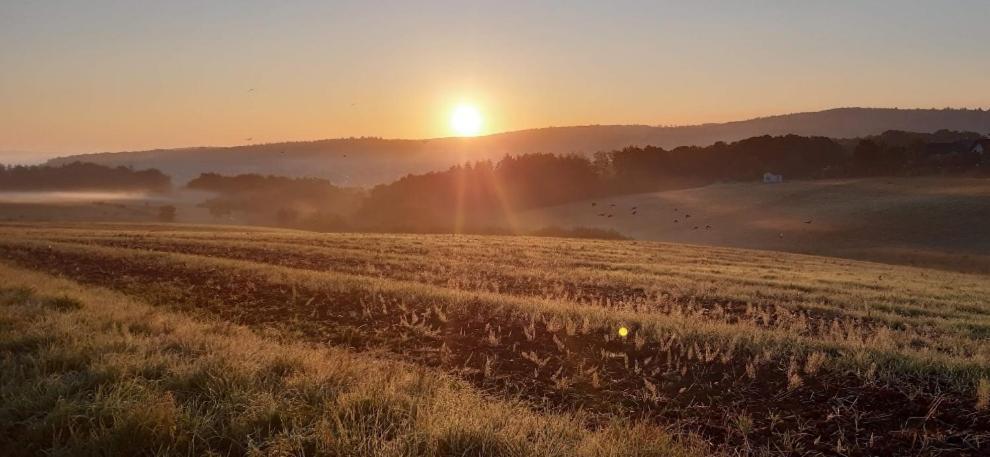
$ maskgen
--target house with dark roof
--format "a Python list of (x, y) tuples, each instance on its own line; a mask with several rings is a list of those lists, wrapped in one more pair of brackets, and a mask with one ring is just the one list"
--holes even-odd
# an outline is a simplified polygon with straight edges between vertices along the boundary
[(967, 167), (978, 166), (985, 163), (990, 165), (990, 140), (985, 139), (965, 140), (950, 142), (934, 142), (925, 144), (923, 163), (931, 166), (946, 167)]
[(775, 174), (770, 172), (766, 172), (763, 176), (763, 183), (768, 184), (782, 183), (784, 179), (782, 174)]
[(970, 152), (978, 155), (983, 156), (990, 153), (990, 138), (986, 138), (974, 141), (970, 149)]

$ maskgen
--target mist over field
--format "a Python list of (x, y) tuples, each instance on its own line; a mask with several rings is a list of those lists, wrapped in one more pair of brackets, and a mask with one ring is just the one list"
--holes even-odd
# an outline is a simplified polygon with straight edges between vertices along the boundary
[(0, 203), (47, 203), (51, 204), (89, 202), (98, 201), (131, 200), (143, 200), (149, 196), (143, 193), (125, 192), (108, 192), (86, 191), (73, 192), (57, 191), (38, 191), (36, 192), (0, 192)]

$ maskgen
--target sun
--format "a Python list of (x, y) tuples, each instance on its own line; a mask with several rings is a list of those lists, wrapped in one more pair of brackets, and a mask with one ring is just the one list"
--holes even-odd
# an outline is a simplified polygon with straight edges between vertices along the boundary
[(469, 104), (459, 104), (453, 111), (450, 120), (451, 130), (458, 136), (475, 136), (481, 133), (483, 122), (483, 118), (479, 110), (475, 107)]

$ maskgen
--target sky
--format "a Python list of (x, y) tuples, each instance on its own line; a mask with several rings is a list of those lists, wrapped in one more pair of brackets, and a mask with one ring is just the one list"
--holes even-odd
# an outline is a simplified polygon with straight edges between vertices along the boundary
[(812, 1), (657, 1), (475, 2), (470, 0), (425, 2), (235, 1), (0, 1), (0, 158), (23, 160), (57, 154), (365, 136), (416, 138), (451, 136), (450, 115), (460, 105), (470, 105), (482, 115), (481, 134), (537, 127), (594, 124), (682, 125), (848, 106), (919, 108), (990, 107), (990, 0)]

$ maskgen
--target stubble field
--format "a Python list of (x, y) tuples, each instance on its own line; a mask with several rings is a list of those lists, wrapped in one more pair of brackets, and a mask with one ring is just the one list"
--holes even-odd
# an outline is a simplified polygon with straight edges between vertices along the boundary
[[(464, 382), (463, 393), (517, 406), (543, 420), (574, 420), (586, 434), (651, 429), (674, 440), (642, 454), (663, 455), (692, 449), (733, 454), (982, 454), (990, 450), (990, 285), (984, 276), (792, 254), (635, 241), (602, 241), (517, 237), (421, 235), (313, 234), (300, 232), (200, 226), (10, 225), (0, 227), (0, 260), (11, 268), (34, 270), (153, 305), (158, 311), (246, 326), (274, 343), (340, 350), (363, 361), (399, 363)], [(540, 455), (524, 438), (520, 447), (453, 455)], [(385, 455), (426, 454), (430, 452), (390, 451), (381, 442), (374, 453)], [(615, 455), (637, 454), (620, 448)]]

